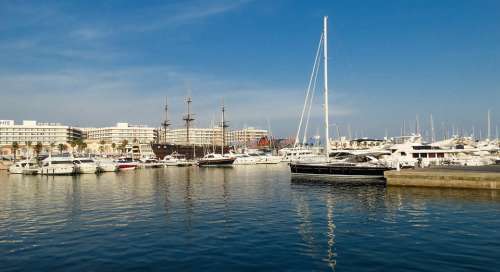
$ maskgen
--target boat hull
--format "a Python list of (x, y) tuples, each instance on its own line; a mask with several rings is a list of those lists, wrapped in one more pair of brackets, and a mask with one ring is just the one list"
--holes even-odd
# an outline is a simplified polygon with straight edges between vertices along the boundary
[(222, 159), (210, 159), (206, 160), (202, 159), (198, 161), (198, 166), (232, 166), (235, 160), (235, 158), (224, 158)]
[(386, 167), (377, 167), (355, 166), (340, 165), (328, 164), (312, 164), (290, 163), (291, 174), (316, 175), (329, 176), (333, 177), (346, 178), (366, 178), (370, 179), (375, 178), (384, 178), (384, 172), (393, 169)]
[[(201, 146), (170, 144), (166, 144), (152, 143), (151, 147), (155, 155), (158, 159), (162, 159), (166, 156), (175, 153), (185, 156), (185, 158), (189, 160), (203, 157), (207, 152), (212, 152), (221, 153), (221, 146), (217, 146), (213, 151), (212, 147), (208, 148), (205, 146)], [(225, 147), (223, 152), (228, 153), (229, 151), (229, 147)]]
[(41, 168), (39, 173), (43, 175), (71, 175), (75, 174), (75, 170), (74, 167), (54, 167), (48, 166), (50, 167), (43, 167)]

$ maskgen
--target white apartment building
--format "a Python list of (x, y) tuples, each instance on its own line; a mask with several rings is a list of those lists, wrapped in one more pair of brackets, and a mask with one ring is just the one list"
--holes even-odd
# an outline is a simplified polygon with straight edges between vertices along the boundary
[[(165, 138), (167, 143), (180, 144), (209, 145), (221, 145), (222, 141), (222, 130), (219, 126), (214, 128), (189, 128), (189, 143), (188, 141), (186, 128), (170, 129), (165, 132), (162, 128), (158, 130), (158, 137), (163, 143)], [(231, 145), (247, 143), (255, 141), (263, 137), (268, 135), (267, 130), (256, 129), (251, 127), (233, 131), (225, 131), (225, 141), (226, 145)]]
[(21, 146), (25, 145), (30, 142), (34, 145), (40, 141), (43, 145), (58, 144), (62, 143), (65, 144), (74, 140), (81, 139), (82, 135), (81, 130), (73, 127), (63, 125), (59, 123), (40, 123), (33, 121), (24, 120), (21, 124), (17, 124), (12, 120), (0, 120), (0, 146), (10, 146), (13, 142), (17, 142)]
[[(222, 141), (222, 133), (221, 128), (189, 128), (189, 141), (188, 139), (187, 132), (186, 128), (179, 128), (177, 129), (170, 129), (165, 132), (162, 128), (158, 130), (159, 137), (162, 141), (166, 138), (166, 142), (176, 144), (183, 144), (206, 145), (210, 145), (214, 144), (216, 145), (220, 145)], [(228, 137), (228, 132), (226, 132), (226, 137)]]
[(259, 129), (253, 127), (249, 127), (243, 129), (231, 131), (229, 134), (229, 141), (227, 142), (234, 144), (241, 144), (254, 142), (259, 140), (260, 138), (268, 136), (268, 132), (267, 130)]
[(156, 137), (155, 128), (139, 125), (131, 125), (127, 123), (118, 123), (113, 127), (91, 128), (83, 128), (86, 140), (93, 141), (100, 141), (104, 140), (106, 143), (110, 143), (121, 144), (123, 140), (127, 140), (129, 144), (138, 143), (146, 143), (148, 144), (155, 141)]
[(6, 155), (10, 154), (10, 150), (13, 143), (16, 141), (20, 148), (19, 152), (26, 153), (28, 142), (34, 147), (39, 141), (46, 149), (52, 144), (56, 145), (61, 144), (66, 144), (69, 142), (82, 138), (82, 134), (81, 130), (73, 127), (63, 125), (59, 123), (45, 123), (27, 120), (22, 121), (22, 124), (15, 124), (15, 120), (0, 120), (0, 153)]

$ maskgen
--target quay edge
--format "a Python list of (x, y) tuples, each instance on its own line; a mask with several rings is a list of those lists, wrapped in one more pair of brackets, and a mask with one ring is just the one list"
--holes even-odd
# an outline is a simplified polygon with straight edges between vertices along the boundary
[(475, 171), (459, 170), (433, 169), (431, 170), (404, 170), (398, 171), (394, 170), (385, 172), (386, 184), (389, 186), (401, 186), (424, 187), (457, 188), (480, 189), (500, 190), (500, 172)]

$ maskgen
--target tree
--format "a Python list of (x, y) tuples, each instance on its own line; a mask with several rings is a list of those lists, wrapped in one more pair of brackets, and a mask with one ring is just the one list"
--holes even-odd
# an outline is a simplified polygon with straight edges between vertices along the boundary
[(42, 150), (43, 146), (44, 145), (40, 142), (37, 142), (37, 143), (34, 148), (35, 153), (37, 157), (38, 157), (38, 156)]
[(32, 141), (28, 141), (27, 140), (26, 145), (28, 149), (29, 156), (31, 157), (31, 153)]
[(74, 150), (77, 145), (77, 141), (75, 140), (73, 140), (69, 142), (70, 145), (72, 149), (72, 153), (74, 153)]
[(83, 142), (81, 142), (80, 147), (82, 150), (83, 151), (85, 151), (87, 147), (87, 143)]
[(14, 155), (14, 164), (16, 161), (16, 155), (18, 148), (19, 150), (19, 145), (17, 141), (14, 141), (12, 144), (12, 151)]
[(122, 142), (121, 146), (122, 152), (123, 153), (125, 152), (126, 148), (126, 147), (128, 144), (128, 140), (124, 139)]
[(102, 140), (100, 142), (100, 146), (99, 149), (102, 156), (103, 151), (104, 153), (104, 148), (105, 142), (106, 141)]
[(116, 143), (113, 142), (111, 145), (113, 152), (114, 153), (115, 153)]
[(56, 143), (52, 142), (50, 144), (50, 154), (52, 155), (53, 150), (55, 146), (55, 144)]
[(58, 149), (60, 153), (61, 155), (65, 149), (66, 151), (67, 146), (65, 144), (61, 143), (58, 145)]

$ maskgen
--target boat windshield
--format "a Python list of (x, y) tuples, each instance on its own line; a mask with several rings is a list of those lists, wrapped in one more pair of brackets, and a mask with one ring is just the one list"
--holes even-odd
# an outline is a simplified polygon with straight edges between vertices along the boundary
[(64, 164), (71, 165), (74, 163), (71, 161), (53, 161), (50, 163), (54, 165), (57, 164), (62, 165)]
[(83, 159), (85, 160), (80, 160), (81, 163), (94, 163), (94, 161), (89, 159)]

